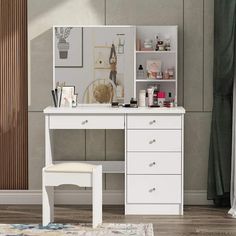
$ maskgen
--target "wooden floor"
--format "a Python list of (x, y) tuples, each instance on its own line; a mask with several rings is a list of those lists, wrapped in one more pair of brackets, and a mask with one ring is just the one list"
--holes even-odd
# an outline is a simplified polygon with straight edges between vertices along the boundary
[[(201, 235), (205, 236), (212, 235), (220, 236), (227, 235), (236, 235), (236, 219), (230, 218), (227, 214), (228, 209), (203, 206), (189, 206), (185, 207), (184, 216), (125, 216), (123, 206), (104, 206), (103, 213), (103, 222), (122, 223), (153, 223), (155, 236), (172, 236)], [(12, 205), (8, 206), (4, 205), (0, 205), (0, 223), (41, 223), (41, 206), (35, 205)], [(59, 223), (86, 223), (91, 222), (92, 218), (91, 212), (91, 208), (87, 206), (57, 206), (55, 209), (55, 220)]]

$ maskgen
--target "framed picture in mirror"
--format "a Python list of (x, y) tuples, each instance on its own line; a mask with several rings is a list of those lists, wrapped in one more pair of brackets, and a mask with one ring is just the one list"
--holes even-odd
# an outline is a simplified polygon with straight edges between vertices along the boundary
[(69, 27), (54, 27), (54, 59), (55, 67), (58, 68), (79, 68), (83, 67), (83, 27), (71, 27), (67, 26)]

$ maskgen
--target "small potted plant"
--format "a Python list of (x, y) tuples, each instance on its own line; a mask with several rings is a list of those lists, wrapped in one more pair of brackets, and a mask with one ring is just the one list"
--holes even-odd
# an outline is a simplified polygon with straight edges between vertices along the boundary
[(58, 40), (57, 46), (59, 51), (59, 58), (62, 59), (67, 59), (68, 55), (68, 51), (70, 46), (68, 41), (67, 43), (66, 39), (69, 37), (72, 27), (56, 27), (55, 30), (55, 34)]

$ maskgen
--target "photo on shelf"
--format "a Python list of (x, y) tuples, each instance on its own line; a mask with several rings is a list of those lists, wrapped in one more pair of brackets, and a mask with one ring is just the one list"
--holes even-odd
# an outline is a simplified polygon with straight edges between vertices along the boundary
[(61, 107), (72, 107), (74, 97), (75, 93), (75, 86), (63, 86), (61, 91), (60, 106)]
[(147, 60), (146, 65), (148, 78), (151, 79), (156, 79), (158, 75), (158, 72), (159, 74), (162, 70), (162, 64), (161, 60), (157, 59), (153, 60)]

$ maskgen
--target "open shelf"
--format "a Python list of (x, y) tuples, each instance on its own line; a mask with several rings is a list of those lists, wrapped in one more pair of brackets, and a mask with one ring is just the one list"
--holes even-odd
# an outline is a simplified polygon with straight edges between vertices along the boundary
[[(125, 162), (123, 161), (72, 161), (70, 162), (83, 163), (95, 165), (102, 165), (102, 169), (103, 173), (117, 173), (115, 174), (121, 173), (125, 173)], [(63, 163), (63, 161), (54, 161), (55, 164)], [(69, 162), (71, 161), (66, 161)]]
[[(135, 66), (134, 71), (135, 75), (134, 81), (135, 85), (134, 92), (136, 98), (139, 98), (139, 90), (147, 90), (147, 88), (152, 87), (158, 86), (158, 90), (165, 92), (166, 94), (170, 93), (173, 95), (170, 97), (174, 98), (177, 104), (178, 90), (177, 88), (178, 84), (178, 26), (136, 26), (136, 40), (139, 40), (139, 44), (137, 48), (135, 48)], [(173, 69), (174, 75), (171, 79), (155, 79), (147, 78), (147, 61), (161, 61), (161, 65), (159, 69), (163, 74), (169, 69)], [(157, 35), (159, 40), (165, 41), (168, 37), (170, 40), (171, 51), (157, 51), (153, 48), (150, 50), (146, 51), (144, 47), (144, 40), (149, 39), (153, 41), (152, 46), (155, 47), (156, 37)], [(138, 73), (138, 69), (141, 64), (143, 68), (143, 74), (140, 76)]]
[(170, 79), (166, 80), (168, 79), (163, 80), (165, 79), (160, 80), (156, 79), (136, 79), (136, 82), (176, 82), (176, 80), (174, 79), (172, 80)]
[(136, 51), (137, 54), (174, 54), (177, 52), (175, 51)]

